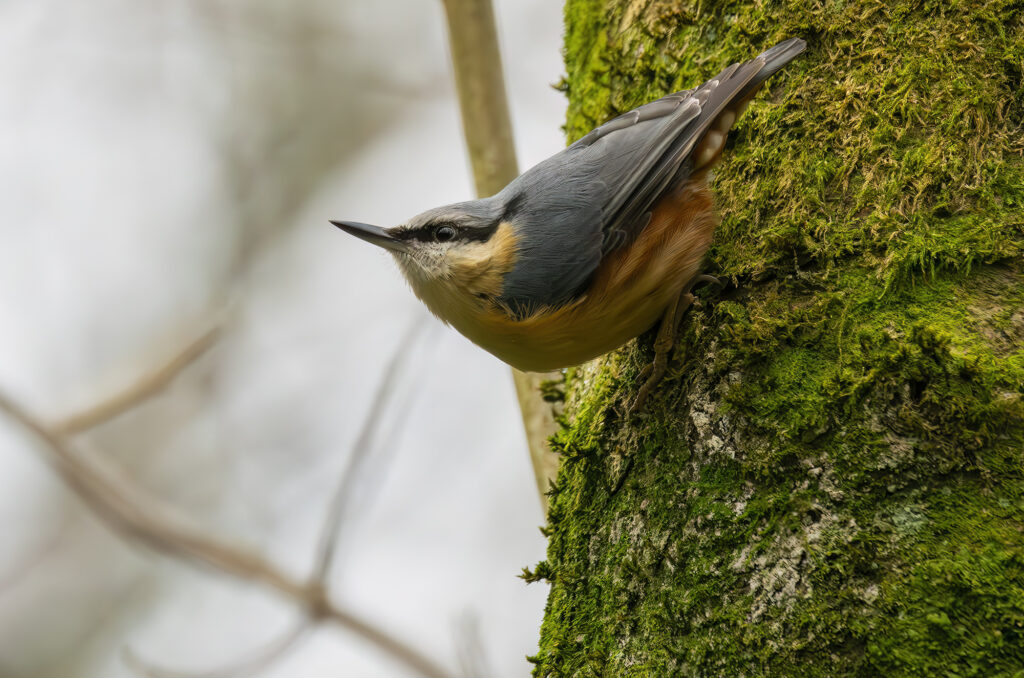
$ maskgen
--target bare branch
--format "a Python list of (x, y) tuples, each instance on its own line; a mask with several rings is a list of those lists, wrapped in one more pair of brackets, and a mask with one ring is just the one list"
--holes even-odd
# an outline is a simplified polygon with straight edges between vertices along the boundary
[(393, 393), (396, 381), (411, 354), (411, 348), (424, 323), (422, 317), (409, 327), (399, 342), (386, 368), (349, 457), (348, 463), (330, 503), (320, 539), (313, 571), (313, 580), (326, 588), (326, 581), (334, 559), (345, 512), (364, 465), (374, 447), (374, 441), (382, 416), (387, 408), (388, 400)]
[[(423, 324), (422, 319), (412, 324), (400, 340), (388, 364), (352, 449), (340, 482), (330, 501), (318, 548), (311, 580), (326, 596), (327, 580), (340, 536), (345, 510), (351, 498), (365, 462), (374, 448), (374, 439), (398, 378), (411, 354), (411, 349)], [(256, 674), (266, 669), (300, 641), (314, 621), (307, 617), (300, 625), (250, 658), (233, 665), (203, 672), (185, 672), (156, 667), (128, 651), (125, 656), (139, 673), (150, 678), (231, 678), (235, 676)], [(392, 427), (391, 433), (398, 429)]]
[(547, 494), (550, 484), (557, 477), (559, 458), (550, 448), (547, 440), (558, 431), (554, 406), (544, 400), (541, 394), (541, 386), (543, 382), (561, 379), (561, 372), (531, 373), (523, 372), (512, 368), (512, 374), (525, 431), (537, 488), (543, 509), (547, 509)]
[(218, 340), (221, 329), (219, 322), (199, 336), (169, 361), (155, 370), (143, 376), (125, 390), (92, 407), (68, 417), (53, 426), (56, 432), (63, 435), (71, 435), (91, 429), (112, 419), (137, 406), (158, 393), (166, 387), (185, 369), (210, 349)]
[(144, 660), (128, 648), (124, 652), (126, 663), (139, 674), (151, 678), (236, 678), (255, 675), (266, 669), (298, 644), (313, 626), (309, 619), (304, 619), (287, 633), (258, 651), (252, 656), (236, 664), (210, 671), (200, 672), (183, 672), (155, 666)]
[[(12, 588), (24, 577), (35, 570), (37, 566), (47, 558), (52, 556), (53, 552), (63, 544), (63, 540), (66, 535), (67, 522), (49, 535), (41, 546), (36, 547), (31, 554), (16, 566), (12, 568), (4, 576), (0, 577), (0, 596)], [(0, 663), (0, 669), (4, 668)], [(0, 675), (3, 675), (2, 669)]]
[(449, 40), (464, 129), (478, 195), (484, 197), (497, 193), (518, 174), (513, 137), (493, 8), (490, 0), (444, 0), (449, 30)]
[(304, 583), (296, 580), (259, 556), (244, 549), (219, 542), (195, 528), (158, 498), (140, 491), (120, 468), (97, 457), (87, 460), (77, 453), (64, 437), (50, 429), (0, 391), (0, 409), (45, 442), (49, 460), (68, 485), (77, 492), (81, 499), (114, 529), (167, 556), (190, 563), (204, 565), (240, 579), (261, 584), (280, 593), (305, 609), (312, 620), (329, 620), (369, 642), (394, 659), (423, 676), (430, 678), (452, 678), (450, 674), (431, 659), (394, 637), (328, 600), (322, 587), (316, 582)]
[[(490, 0), (444, 0), (449, 29), (449, 40), (465, 135), (478, 196), (483, 197), (495, 194), (516, 177), (518, 171), (493, 7)], [(512, 372), (542, 506), (546, 508), (549, 481), (553, 480), (557, 471), (557, 457), (550, 451), (547, 440), (558, 429), (551, 408), (539, 395), (539, 385), (541, 381), (561, 378), (559, 373), (528, 374), (512, 368)]]

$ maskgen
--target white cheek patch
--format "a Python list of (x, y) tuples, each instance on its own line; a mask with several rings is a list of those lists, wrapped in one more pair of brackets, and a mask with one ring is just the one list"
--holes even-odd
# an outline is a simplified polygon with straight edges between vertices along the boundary
[(695, 152), (695, 162), (694, 169), (698, 170), (706, 167), (715, 161), (719, 156), (724, 146), (727, 134), (738, 116), (734, 110), (727, 110), (720, 115), (705, 135)]

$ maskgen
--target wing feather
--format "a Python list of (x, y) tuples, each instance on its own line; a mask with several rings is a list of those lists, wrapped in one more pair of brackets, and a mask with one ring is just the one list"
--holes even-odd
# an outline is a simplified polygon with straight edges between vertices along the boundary
[(744, 64), (733, 64), (697, 88), (673, 93), (623, 114), (599, 126), (567, 148), (521, 175), (496, 197), (509, 207), (506, 219), (531, 224), (520, 232), (520, 258), (506, 278), (501, 301), (518, 315), (526, 315), (541, 307), (555, 307), (568, 302), (582, 294), (603, 257), (610, 251), (628, 245), (649, 223), (654, 205), (668, 191), (684, 182), (694, 169), (693, 152), (723, 112), (740, 108), (765, 80), (805, 49), (805, 41), (795, 38), (779, 44)]
[(599, 177), (610, 189), (602, 206), (602, 230), (604, 234), (604, 253), (631, 241), (647, 222), (653, 205), (667, 190), (685, 180), (692, 170), (692, 154), (701, 140), (722, 113), (744, 101), (771, 75), (805, 49), (805, 41), (795, 38), (776, 46), (748, 62), (732, 65), (696, 89), (677, 92), (633, 110), (597, 128), (570, 147), (585, 148), (601, 166)]

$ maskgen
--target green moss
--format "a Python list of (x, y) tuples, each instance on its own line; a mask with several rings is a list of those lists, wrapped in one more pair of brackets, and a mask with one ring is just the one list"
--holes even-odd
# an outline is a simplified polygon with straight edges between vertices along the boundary
[(771, 81), (732, 133), (713, 188), (722, 218), (708, 266), (734, 283), (727, 292), (701, 291), (701, 306), (691, 311), (668, 377), (649, 403), (647, 418), (623, 419), (642, 365), (650, 359), (648, 338), (567, 377), (565, 425), (554, 441), (564, 463), (551, 497), (549, 553), (541, 574), (552, 583), (535, 675), (1023, 675), (1024, 662), (1024, 2), (855, 2), (699, 2), (570, 0), (566, 5), (567, 135), (576, 139), (605, 118), (668, 92), (699, 83), (727, 65), (794, 34), (808, 39), (809, 51)]
[(747, 58), (786, 36), (801, 35), (810, 41), (810, 52), (774, 79), (737, 126), (716, 183), (723, 220), (713, 261), (736, 279), (791, 272), (795, 261), (811, 256), (823, 268), (854, 252), (879, 271), (884, 287), (943, 270), (969, 270), (971, 266), (1021, 255), (1024, 229), (1024, 104), (1020, 71), (1023, 58), (1020, 2), (959, 3), (881, 2), (780, 3), (766, 10), (748, 2), (632, 2), (604, 4), (592, 2), (568, 2), (566, 46), (569, 138), (576, 139), (604, 119), (677, 88), (695, 86), (732, 61)]

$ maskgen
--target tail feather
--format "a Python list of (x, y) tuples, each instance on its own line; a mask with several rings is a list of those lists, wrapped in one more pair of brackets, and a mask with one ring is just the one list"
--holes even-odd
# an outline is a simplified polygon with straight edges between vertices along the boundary
[(806, 42), (800, 38), (791, 38), (767, 50), (754, 59), (756, 61), (763, 60), (764, 64), (760, 70), (741, 92), (738, 98), (744, 99), (755, 93), (766, 80), (780, 70), (793, 59), (806, 49)]

